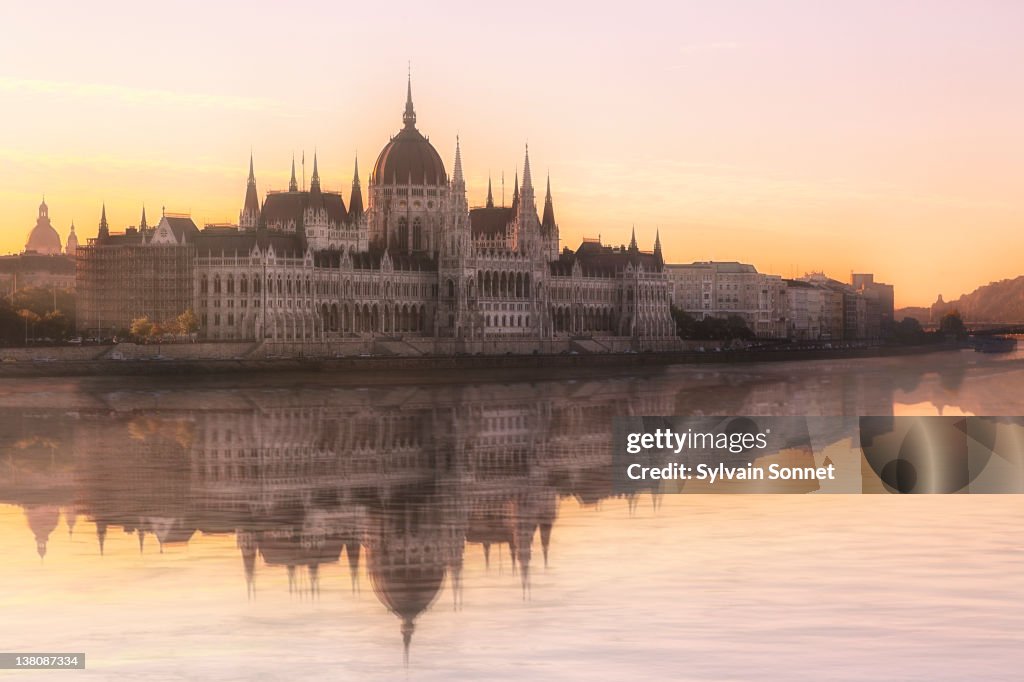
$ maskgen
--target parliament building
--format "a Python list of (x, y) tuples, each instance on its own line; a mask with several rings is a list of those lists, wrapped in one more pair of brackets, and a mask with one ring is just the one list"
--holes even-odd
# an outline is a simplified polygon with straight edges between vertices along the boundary
[(146, 315), (159, 322), (192, 308), (204, 339), (260, 342), (283, 351), (332, 352), (353, 343), (385, 345), (385, 352), (400, 354), (467, 352), (554, 352), (574, 348), (591, 352), (672, 348), (677, 342), (670, 312), (671, 284), (657, 238), (652, 251), (641, 251), (634, 237), (628, 246), (614, 247), (587, 239), (574, 251), (560, 248), (549, 179), (542, 202), (536, 196), (528, 148), (510, 207), (496, 206), (489, 187), (485, 206), (471, 208), (467, 197), (461, 149), (457, 140), (451, 176), (433, 144), (419, 131), (409, 83), (401, 128), (381, 150), (368, 178), (365, 201), (357, 161), (349, 197), (323, 190), (315, 156), (309, 187), (298, 187), (294, 162), (288, 191), (268, 191), (261, 203), (252, 158), (238, 225), (197, 227), (189, 216), (165, 213), (153, 228), (146, 223), (112, 235), (104, 212), (98, 236), (78, 250), (79, 329), (106, 337), (129, 327), (132, 319)]

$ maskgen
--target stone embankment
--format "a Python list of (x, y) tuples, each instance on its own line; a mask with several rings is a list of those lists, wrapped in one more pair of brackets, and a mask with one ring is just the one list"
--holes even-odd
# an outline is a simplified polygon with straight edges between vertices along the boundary
[(423, 352), (413, 347), (403, 354), (400, 342), (358, 342), (333, 344), (334, 352), (328, 355), (321, 348), (273, 347), (258, 343), (211, 343), (152, 345), (121, 344), (110, 346), (0, 349), (0, 377), (123, 375), (172, 375), (237, 372), (252, 373), (296, 371), (364, 373), (518, 369), (539, 368), (635, 367), (681, 364), (714, 364), (849, 359), (912, 355), (957, 348), (943, 345), (915, 346), (890, 346), (831, 349), (729, 350), (713, 348), (635, 352), (561, 350), (557, 352), (490, 353), (456, 351), (442, 355)]

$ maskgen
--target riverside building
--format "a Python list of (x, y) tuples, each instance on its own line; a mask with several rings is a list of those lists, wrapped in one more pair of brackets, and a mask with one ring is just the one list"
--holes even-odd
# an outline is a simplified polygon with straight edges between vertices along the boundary
[[(629, 246), (613, 247), (588, 239), (577, 250), (561, 249), (549, 179), (542, 202), (536, 196), (528, 148), (509, 208), (495, 205), (490, 190), (484, 207), (469, 207), (460, 144), (456, 142), (451, 176), (430, 140), (419, 131), (409, 83), (401, 130), (383, 147), (369, 175), (365, 200), (356, 161), (349, 200), (322, 187), (316, 155), (309, 187), (298, 187), (294, 163), (287, 191), (269, 191), (261, 203), (252, 159), (238, 225), (197, 228), (188, 217), (167, 214), (154, 229), (143, 224), (120, 235), (110, 235), (104, 212), (98, 237), (79, 249), (78, 276), (87, 311), (78, 325), (127, 328), (133, 318), (143, 314), (160, 321), (192, 308), (200, 321), (200, 337), (212, 340), (256, 341), (279, 346), (283, 352), (342, 352), (346, 345), (372, 343), (384, 353), (533, 352), (666, 349), (677, 345), (670, 309), (671, 286), (658, 238), (652, 251), (641, 251), (634, 236)], [(138, 282), (167, 277), (166, 286), (149, 288), (159, 300), (134, 295)], [(162, 249), (162, 256), (143, 263), (146, 249)]]

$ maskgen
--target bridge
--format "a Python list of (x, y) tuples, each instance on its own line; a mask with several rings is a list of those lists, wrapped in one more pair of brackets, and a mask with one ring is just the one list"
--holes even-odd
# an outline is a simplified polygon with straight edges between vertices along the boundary
[(968, 333), (974, 336), (1020, 335), (1024, 335), (1024, 322), (1016, 323), (965, 323)]

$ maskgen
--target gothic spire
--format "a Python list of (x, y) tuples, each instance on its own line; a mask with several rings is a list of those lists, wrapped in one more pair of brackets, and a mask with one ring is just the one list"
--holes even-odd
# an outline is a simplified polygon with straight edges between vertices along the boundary
[(488, 190), (486, 204), (486, 208), (494, 208), (494, 204), (493, 200), (491, 178), (489, 174), (488, 183)]
[(289, 183), (289, 192), (298, 192), (298, 186), (296, 177), (296, 173), (294, 153), (293, 154), (291, 169), (291, 175)]
[(250, 154), (250, 165), (245, 198), (240, 218), (240, 226), (247, 228), (255, 228), (258, 222), (260, 208), (254, 173), (254, 167), (252, 154)]
[(454, 167), (452, 182), (454, 186), (464, 185), (464, 180), (461, 157), (460, 141), (457, 135), (456, 145), (456, 149)]
[(635, 226), (633, 226), (632, 232), (631, 241), (629, 245), (629, 251), (638, 251), (638, 248), (635, 231)]
[(317, 154), (318, 153), (314, 152), (314, 157), (313, 172), (311, 177), (310, 188), (310, 192), (320, 192), (320, 180), (318, 170), (317, 158)]
[(525, 149), (524, 173), (522, 189), (525, 194), (528, 190), (532, 194), (533, 188), (530, 167), (528, 143)]
[(102, 206), (101, 217), (98, 229), (98, 234), (99, 238), (103, 239), (109, 237), (109, 227), (106, 215), (105, 208), (105, 201)]
[(407, 98), (403, 118), (403, 123), (406, 128), (415, 128), (416, 120), (416, 116), (413, 104), (411, 92), (411, 67), (410, 67), (407, 84)]
[(660, 240), (660, 228), (656, 232), (656, 238), (654, 246), (654, 253), (656, 257), (661, 257), (662, 252), (662, 248)]
[(358, 156), (356, 156), (349, 208), (349, 215), (353, 217), (359, 217), (364, 211), (359, 177), (358, 162)]
[(516, 214), (518, 208), (519, 202), (519, 189), (518, 174), (518, 170), (516, 170), (514, 183), (514, 187), (512, 203), (511, 207), (512, 209), (512, 213)]
[(550, 173), (547, 178), (547, 183), (542, 222), (541, 225), (545, 232), (551, 232), (556, 226), (553, 210), (553, 203), (551, 193)]
[(143, 204), (142, 209), (142, 213), (139, 226), (139, 230), (142, 231), (148, 229), (148, 225), (147, 223), (145, 206)]

